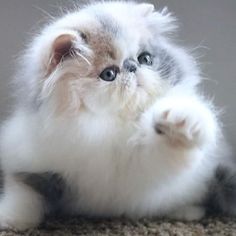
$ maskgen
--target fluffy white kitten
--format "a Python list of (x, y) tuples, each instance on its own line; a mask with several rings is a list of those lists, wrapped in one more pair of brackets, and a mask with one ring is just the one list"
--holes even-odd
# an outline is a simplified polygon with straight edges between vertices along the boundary
[(205, 215), (204, 205), (209, 195), (209, 188), (213, 189), (224, 175), (224, 169), (218, 169), (219, 164), (228, 162), (223, 154), (222, 135), (213, 107), (199, 93), (196, 88), (201, 80), (195, 61), (182, 49), (177, 46), (168, 38), (168, 34), (175, 29), (174, 20), (167, 11), (157, 12), (151, 4), (138, 4), (131, 2), (103, 2), (90, 5), (70, 13), (48, 25), (33, 41), (22, 58), (21, 69), (17, 76), (19, 96), (15, 112), (2, 126), (0, 146), (4, 185), (0, 203), (0, 227), (23, 229), (37, 226), (51, 209), (52, 202), (56, 203), (58, 209), (70, 214), (109, 217), (115, 216), (140, 217), (164, 216), (172, 218), (191, 220), (199, 219)]

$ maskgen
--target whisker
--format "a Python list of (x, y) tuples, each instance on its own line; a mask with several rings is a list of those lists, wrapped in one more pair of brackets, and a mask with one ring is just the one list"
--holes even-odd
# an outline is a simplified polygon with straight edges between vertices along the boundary
[(77, 56), (80, 56), (87, 64), (91, 66), (92, 65), (90, 61), (83, 55), (77, 50), (74, 52)]
[(34, 8), (40, 11), (42, 12), (40, 13), (42, 13), (46, 16), (50, 18), (52, 21), (53, 19), (54, 21), (55, 17), (45, 10), (40, 7), (36, 5), (33, 5)]
[(197, 46), (193, 47), (188, 50), (190, 53), (193, 53), (198, 50), (201, 49), (209, 50), (210, 48), (206, 46), (203, 45), (204, 41), (201, 41)]

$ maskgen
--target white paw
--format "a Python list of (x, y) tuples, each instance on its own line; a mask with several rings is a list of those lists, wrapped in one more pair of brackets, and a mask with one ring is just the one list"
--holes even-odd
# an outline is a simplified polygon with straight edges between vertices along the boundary
[(191, 147), (196, 146), (200, 146), (205, 143), (210, 139), (209, 134), (210, 136), (212, 131), (211, 127), (214, 126), (214, 122), (209, 111), (207, 109), (203, 109), (199, 104), (192, 104), (188, 102), (168, 104), (158, 109), (155, 115), (155, 123), (154, 127), (158, 135), (161, 135), (168, 140), (170, 144), (181, 147), (182, 146), (187, 146)]
[(200, 142), (200, 137), (202, 136), (201, 132), (204, 132), (202, 125), (200, 120), (198, 120), (191, 114), (186, 114), (182, 113), (175, 109), (169, 109), (171, 110), (166, 110), (161, 113), (156, 122), (155, 127), (157, 134), (166, 136), (172, 145), (192, 145), (196, 144)]
[(27, 186), (16, 180), (10, 176), (6, 176), (5, 181), (5, 186), (3, 195), (1, 196), (0, 205), (0, 229), (5, 229), (24, 230), (38, 226), (41, 221), (43, 217), (44, 211), (43, 199), (40, 195)]
[(39, 221), (35, 221), (30, 219), (26, 220), (22, 218), (15, 217), (12, 215), (13, 216), (9, 216), (1, 214), (0, 215), (0, 229), (3, 230), (11, 229), (12, 230), (17, 230), (24, 231), (24, 230), (37, 227), (40, 222)]
[[(19, 201), (15, 200), (10, 196), (8, 197), (4, 197), (4, 198), (0, 203), (0, 229), (9, 229), (18, 230), (22, 231), (27, 229), (37, 227), (41, 221), (42, 220), (42, 216), (41, 209), (37, 208), (38, 207), (36, 204), (34, 208), (25, 204), (24, 205), (24, 201)], [(30, 203), (30, 199), (28, 199), (29, 204)]]

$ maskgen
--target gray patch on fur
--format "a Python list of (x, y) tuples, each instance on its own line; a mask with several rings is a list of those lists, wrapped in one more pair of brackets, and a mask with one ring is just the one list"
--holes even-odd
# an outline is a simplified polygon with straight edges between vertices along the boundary
[(183, 77), (183, 73), (180, 67), (180, 66), (174, 57), (164, 49), (162, 48), (156, 48), (155, 50), (154, 57), (154, 61), (153, 66), (160, 74), (163, 79), (171, 80), (170, 81), (172, 85), (174, 85), (178, 84), (182, 79)]
[(66, 184), (62, 177), (58, 174), (50, 172), (38, 173), (32, 173), (23, 172), (15, 174), (16, 177), (25, 184), (29, 186), (35, 191), (42, 195), (48, 205), (48, 211), (53, 213), (59, 209), (62, 201), (63, 199), (64, 193), (66, 186)]
[(102, 28), (104, 31), (105, 32), (110, 34), (114, 37), (117, 37), (120, 33), (120, 29), (117, 23), (113, 20), (112, 16), (105, 15), (99, 14), (96, 15), (98, 20), (101, 24)]
[(206, 199), (205, 204), (206, 209), (209, 215), (210, 214), (217, 214), (222, 213), (233, 216), (236, 216), (236, 168), (233, 170), (226, 167), (220, 166), (216, 169), (216, 170), (214, 178), (210, 184), (209, 188), (209, 192)]

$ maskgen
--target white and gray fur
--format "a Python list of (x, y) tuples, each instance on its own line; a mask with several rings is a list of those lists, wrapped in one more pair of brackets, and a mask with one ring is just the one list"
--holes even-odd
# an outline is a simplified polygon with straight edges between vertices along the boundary
[[(186, 51), (173, 43), (169, 36), (176, 28), (175, 19), (165, 10), (161, 12), (155, 11), (151, 4), (137, 4), (133, 2), (113, 2), (95, 3), (69, 13), (46, 26), (34, 39), (20, 59), (19, 71), (16, 76), (17, 100), (14, 113), (2, 126), (0, 138), (0, 150), (3, 185), (0, 203), (0, 227), (24, 229), (37, 226), (49, 212), (61, 211), (67, 214), (80, 214), (88, 216), (115, 217), (124, 216), (134, 218), (160, 216), (177, 219), (196, 220), (215, 209), (226, 214), (236, 215), (236, 192), (235, 165), (226, 147), (216, 109), (199, 91), (198, 86), (202, 79), (196, 62)], [(99, 75), (105, 68), (114, 65), (120, 70), (114, 81), (103, 81)], [(149, 52), (152, 57), (152, 65), (142, 65), (137, 59), (141, 52)]]

